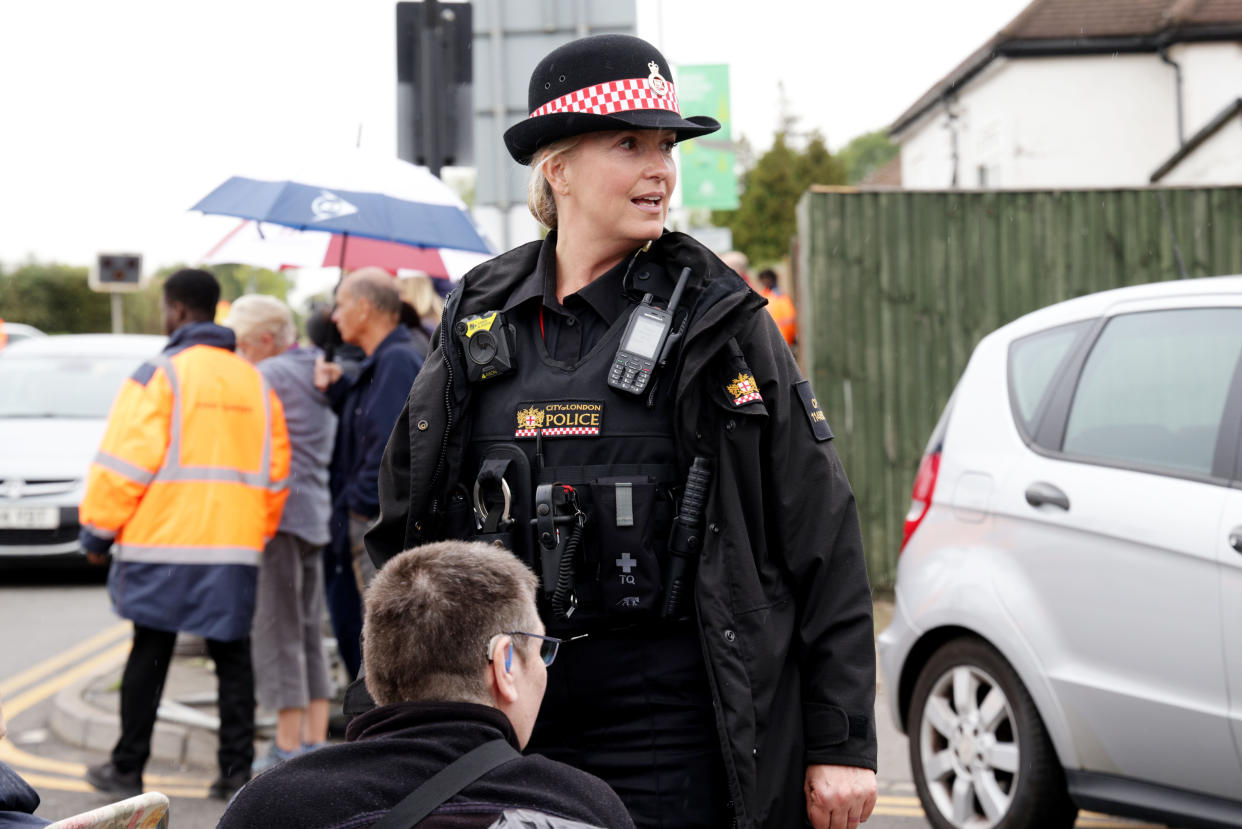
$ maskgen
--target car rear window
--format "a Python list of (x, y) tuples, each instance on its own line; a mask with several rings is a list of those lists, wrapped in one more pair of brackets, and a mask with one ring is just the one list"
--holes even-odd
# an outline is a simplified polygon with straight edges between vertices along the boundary
[(1071, 406), (1062, 447), (1063, 452), (1142, 466), (1210, 475), (1217, 439), (1229, 389), (1242, 349), (1242, 308), (1205, 308), (1147, 312), (1118, 316), (1107, 323), (1086, 359)]
[(1028, 437), (1035, 433), (1035, 425), (1052, 388), (1052, 381), (1068, 357), (1072, 346), (1085, 329), (1090, 325), (1090, 321), (1083, 321), (1039, 332), (1014, 341), (1009, 349), (1009, 379), (1011, 398), (1015, 416)]
[(122, 383), (142, 362), (140, 358), (128, 356), (44, 355), (19, 357), (11, 353), (0, 359), (0, 418), (105, 418)]

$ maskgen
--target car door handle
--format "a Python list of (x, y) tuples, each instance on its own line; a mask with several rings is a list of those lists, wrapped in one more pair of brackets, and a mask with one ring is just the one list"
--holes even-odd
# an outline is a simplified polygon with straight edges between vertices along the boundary
[(1025, 491), (1026, 501), (1033, 507), (1048, 505), (1055, 506), (1067, 512), (1070, 508), (1070, 503), (1068, 498), (1062, 490), (1052, 484), (1044, 482), (1034, 482)]
[(1228, 539), (1231, 546), (1237, 552), (1242, 553), (1242, 526), (1231, 529)]

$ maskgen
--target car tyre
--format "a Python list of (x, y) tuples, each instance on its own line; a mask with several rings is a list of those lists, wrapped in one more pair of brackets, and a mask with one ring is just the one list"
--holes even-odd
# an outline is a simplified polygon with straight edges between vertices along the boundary
[(924, 665), (914, 687), (907, 719), (910, 757), (915, 786), (929, 822), (939, 829), (1054, 829), (1073, 826), (1078, 811), (1067, 792), (1065, 776), (1032, 698), (1008, 663), (990, 646), (974, 638), (959, 638), (941, 646)]

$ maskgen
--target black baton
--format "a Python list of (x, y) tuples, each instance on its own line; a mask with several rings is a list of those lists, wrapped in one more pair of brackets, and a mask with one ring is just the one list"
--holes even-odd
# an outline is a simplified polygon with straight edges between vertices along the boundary
[(701, 457), (695, 457), (689, 472), (679, 510), (673, 524), (668, 545), (668, 555), (665, 578), (665, 594), (661, 615), (663, 619), (674, 619), (680, 614), (683, 598), (693, 578), (693, 565), (701, 551), (703, 526), (705, 522), (705, 510), (712, 473), (711, 460)]

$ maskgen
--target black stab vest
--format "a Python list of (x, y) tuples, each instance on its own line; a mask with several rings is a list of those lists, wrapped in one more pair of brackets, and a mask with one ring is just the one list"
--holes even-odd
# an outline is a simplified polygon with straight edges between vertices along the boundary
[[(676, 471), (671, 394), (658, 390), (649, 408), (648, 392), (638, 397), (607, 386), (607, 377), (629, 318), (627, 310), (580, 361), (569, 366), (548, 356), (538, 325), (519, 326), (515, 334), (517, 365), (512, 373), (474, 385), (470, 433), (464, 476), (476, 476), (486, 467), (494, 474), (501, 469), (511, 495), (508, 531), (494, 536), (477, 529), (474, 535), (501, 541), (531, 566), (541, 578), (541, 612), (551, 633), (565, 635), (652, 620), (659, 614), (667, 539), (674, 514), (673, 490), (684, 476)], [(539, 484), (568, 484), (573, 488), (585, 517), (579, 550), (573, 557), (573, 594), (578, 603), (568, 618), (552, 612), (550, 593), (561, 571), (540, 543), (536, 500)], [(461, 480), (459, 499), (473, 505), (477, 476)], [(484, 484), (480, 490), (488, 508), (500, 504), (494, 489)], [(562, 534), (572, 532), (572, 523), (561, 525)], [(656, 376), (665, 389), (671, 378)]]

